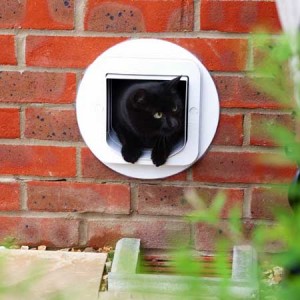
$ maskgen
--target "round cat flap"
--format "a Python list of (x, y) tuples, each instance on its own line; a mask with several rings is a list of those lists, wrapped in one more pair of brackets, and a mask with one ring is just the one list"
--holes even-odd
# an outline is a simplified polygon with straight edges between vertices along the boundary
[(78, 92), (76, 102), (77, 119), (82, 136), (88, 147), (99, 160), (114, 171), (130, 177), (146, 179), (155, 179), (170, 176), (185, 170), (202, 157), (209, 146), (215, 134), (219, 119), (219, 102), (217, 92), (213, 81), (208, 71), (196, 57), (185, 49), (177, 45), (166, 41), (154, 39), (139, 39), (125, 41), (114, 46), (103, 53), (88, 67), (81, 82)]

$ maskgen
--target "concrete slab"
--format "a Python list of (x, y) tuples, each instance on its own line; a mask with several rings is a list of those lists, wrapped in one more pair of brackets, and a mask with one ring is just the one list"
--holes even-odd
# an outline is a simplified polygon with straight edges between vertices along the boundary
[(74, 300), (77, 299), (97, 299), (100, 283), (103, 273), (105, 264), (107, 257), (107, 253), (65, 252), (60, 251), (16, 250), (0, 250), (0, 264), (1, 272), (0, 274), (1, 286), (6, 287), (6, 293), (4, 299), (8, 300), (31, 299), (31, 300), (38, 299), (70, 299)]

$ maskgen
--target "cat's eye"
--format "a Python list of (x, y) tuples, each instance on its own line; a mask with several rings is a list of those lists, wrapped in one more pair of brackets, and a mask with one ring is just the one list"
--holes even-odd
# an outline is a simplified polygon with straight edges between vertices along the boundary
[(163, 115), (162, 112), (157, 112), (152, 116), (156, 119), (158, 119), (162, 118)]
[(178, 110), (177, 105), (173, 107), (172, 110), (174, 112), (176, 112)]

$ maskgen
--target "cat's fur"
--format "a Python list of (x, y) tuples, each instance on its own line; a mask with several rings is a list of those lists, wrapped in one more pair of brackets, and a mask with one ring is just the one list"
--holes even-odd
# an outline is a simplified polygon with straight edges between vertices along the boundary
[(145, 148), (152, 148), (151, 157), (154, 165), (159, 166), (164, 165), (174, 146), (183, 135), (184, 129), (184, 101), (183, 97), (178, 91), (178, 85), (181, 75), (171, 80), (159, 82), (152, 81), (132, 84), (125, 87), (114, 100), (113, 109), (113, 127), (122, 145), (122, 155), (125, 161), (135, 163), (141, 156)]

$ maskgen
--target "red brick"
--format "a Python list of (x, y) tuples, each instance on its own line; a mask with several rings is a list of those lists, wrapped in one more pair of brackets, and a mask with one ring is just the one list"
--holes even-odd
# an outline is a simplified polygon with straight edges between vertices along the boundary
[[(255, 220), (248, 220), (244, 222), (243, 226), (245, 238), (250, 241), (254, 240), (258, 231), (261, 232), (263, 230), (265, 238), (269, 233), (270, 235), (270, 231), (276, 230), (278, 233), (278, 229), (276, 228), (276, 224), (257, 223)], [(264, 244), (260, 246), (260, 251), (262, 251), (266, 253), (276, 253), (284, 251), (286, 251), (286, 245), (283, 245), (279, 236), (277, 240), (275, 238), (271, 240), (272, 239), (265, 240)]]
[(20, 136), (20, 118), (19, 109), (17, 108), (4, 108), (0, 109), (0, 138), (19, 138)]
[(194, 6), (192, 0), (171, 0), (161, 1), (157, 0), (145, 1), (119, 0), (109, 2), (105, 0), (89, 0), (88, 2), (85, 20), (85, 29), (89, 30), (105, 32), (154, 32), (177, 31), (193, 31), (194, 15)]
[[(87, 148), (82, 148), (81, 153), (81, 160), (82, 176), (88, 178), (95, 178), (107, 180), (122, 180), (133, 179), (126, 176), (118, 173), (109, 168), (96, 158), (91, 151)], [(185, 181), (187, 177), (187, 171), (182, 171), (182, 172), (166, 178), (160, 180), (167, 181)]]
[(97, 178), (107, 180), (107, 179), (111, 180), (128, 179), (130, 179), (128, 177), (121, 175), (105, 166), (103, 163), (98, 160), (88, 148), (82, 148), (81, 153), (81, 161), (82, 175), (83, 177), (92, 178)]
[(27, 205), (30, 210), (41, 211), (51, 211), (58, 212), (63, 211), (86, 212), (96, 212), (112, 214), (129, 214), (130, 210), (130, 186), (123, 184), (105, 184), (83, 183), (57, 182), (30, 182), (28, 185), (28, 200)]
[[(235, 152), (225, 152), (211, 151), (195, 164), (193, 168), (193, 174), (194, 180), (204, 182), (223, 183), (221, 182), (232, 183), (276, 183), (289, 182), (293, 176), (295, 168), (292, 163), (286, 160), (283, 155), (272, 153)], [(275, 162), (282, 162), (282, 164), (275, 164)]]
[(248, 78), (243, 76), (228, 76), (218, 75), (213, 77), (215, 83), (217, 88), (220, 99), (221, 106), (225, 108), (253, 108), (276, 109), (282, 107), (279, 102), (272, 98), (255, 87), (253, 82)]
[(17, 183), (0, 183), (0, 191), (1, 189), (0, 198), (0, 211), (10, 211), (19, 210), (20, 208), (20, 204), (19, 200), (20, 192), (19, 184)]
[(214, 251), (216, 246), (216, 243), (222, 239), (227, 239), (225, 240), (230, 241), (229, 236), (230, 238), (230, 232), (228, 227), (228, 223), (226, 221), (222, 221), (215, 227), (214, 227), (205, 223), (196, 223), (194, 224), (195, 240), (195, 249), (199, 251)]
[[(27, 39), (26, 54), (26, 60), (27, 64), (33, 66), (56, 67), (68, 67), (83, 68), (90, 64), (100, 54), (112, 46), (124, 40), (124, 38), (116, 37), (74, 37), (60, 36), (56, 37), (52, 36), (29, 36)], [(201, 59), (208, 69), (218, 71), (240, 71), (246, 69), (247, 53), (248, 43), (246, 39), (211, 39), (189, 38), (179, 38), (177, 39), (168, 39), (172, 42), (176, 43), (189, 50)]]
[[(254, 74), (258, 74), (258, 78), (253, 82), (264, 89), (266, 85), (270, 93), (274, 94), (275, 97), (281, 96), (284, 103), (286, 101), (291, 102), (291, 98), (294, 97), (293, 89), (291, 89), (292, 81), (289, 75), (290, 71), (290, 65), (288, 59), (279, 59), (277, 55), (279, 49), (283, 49), (284, 41), (275, 35), (263, 36), (258, 35), (253, 38), (252, 45), (252, 53), (251, 57)], [(278, 71), (270, 67), (268, 67), (275, 63), (278, 67)], [(273, 90), (272, 86), (278, 86), (278, 91), (277, 89)], [(279, 67), (282, 76), (276, 74), (276, 72), (279, 72)], [(262, 77), (263, 74), (266, 77)], [(271, 86), (271, 89), (268, 87)]]
[(220, 116), (220, 120), (216, 134), (213, 141), (213, 144), (218, 145), (226, 145), (241, 146), (243, 143), (243, 115), (239, 114), (229, 115), (225, 114), (221, 114)]
[(256, 1), (250, 0), (203, 0), (201, 3), (201, 30), (215, 30), (225, 32), (237, 32), (246, 33), (262, 28), (272, 32), (278, 32), (281, 28), (276, 8), (275, 1), (268, 1), (260, 0)]
[(30, 103), (34, 102), (41, 103), (71, 103), (74, 101), (76, 94), (76, 75), (72, 73), (63, 74), (65, 73), (37, 72), (2, 72), (0, 75), (0, 102), (7, 102)]
[(214, 38), (173, 38), (168, 40), (177, 44), (190, 51), (199, 58), (208, 70), (215, 71), (241, 71), (246, 69), (247, 65), (247, 59), (248, 43), (247, 39), (228, 39), (220, 38), (222, 39)]
[(61, 177), (68, 176), (72, 177), (76, 175), (76, 149), (69, 147), (37, 146), (29, 146), (21, 145), (17, 146), (11, 145), (0, 145), (0, 174), (15, 175), (25, 175), (48, 176), (59, 176)]
[(251, 208), (251, 215), (253, 219), (274, 219), (274, 212), (279, 211), (286, 210), (290, 212), (292, 211), (289, 205), (287, 195), (288, 195), (288, 191), (287, 187), (259, 187), (253, 189), (252, 193)]
[(15, 53), (15, 43), (14, 36), (12, 35), (0, 35), (0, 64), (7, 65), (16, 65), (17, 63), (17, 61)]
[(26, 61), (27, 65), (32, 66), (55, 67), (86, 68), (90, 64), (103, 52), (112, 46), (124, 40), (124, 38), (118, 37), (81, 37), (59, 36), (28, 36), (26, 40)]
[[(236, 238), (230, 229), (228, 225), (229, 225), (227, 220), (221, 220), (217, 225), (213, 226), (206, 223), (194, 223), (195, 241), (195, 246), (196, 250), (201, 251), (215, 251), (217, 243), (221, 240), (225, 240), (229, 242), (229, 246), (233, 247), (236, 243)], [(256, 224), (254, 224), (252, 220), (250, 221), (242, 221), (241, 226), (241, 230), (239, 240), (240, 244), (241, 243), (253, 240), (253, 234)], [(263, 226), (268, 226), (267, 224)]]
[[(276, 141), (273, 135), (274, 134), (274, 126), (282, 126), (288, 129), (293, 132), (295, 125), (292, 119), (291, 115), (273, 114), (262, 114), (256, 113), (251, 115), (250, 139), (250, 145), (269, 146), (276, 146), (280, 145)], [(273, 127), (273, 134), (271, 131)]]
[(114, 245), (119, 239), (124, 237), (129, 238), (141, 238), (142, 248), (153, 249), (165, 249), (174, 247), (179, 245), (183, 247), (188, 245), (190, 241), (190, 227), (188, 223), (181, 221), (150, 219), (145, 220), (115, 219), (104, 219), (100, 221), (92, 220), (88, 222), (88, 245), (94, 247), (101, 247), (105, 245)]
[(8, 237), (12, 237), (16, 239), (16, 243), (20, 245), (24, 244), (31, 246), (45, 245), (49, 247), (68, 247), (77, 246), (79, 242), (79, 221), (74, 219), (48, 218), (19, 217), (7, 217), (1, 216), (0, 219), (1, 226), (0, 235), (0, 241)]
[[(146, 185), (141, 184), (138, 188), (138, 203), (137, 210), (139, 214), (156, 215), (175, 215), (182, 216), (191, 212), (194, 208), (186, 201), (184, 194), (190, 188), (176, 186)], [(200, 198), (209, 205), (219, 191), (227, 194), (227, 200), (221, 216), (223, 218), (227, 218), (229, 210), (236, 205), (241, 211), (244, 197), (243, 189), (229, 189), (207, 188), (194, 188), (197, 192)]]
[(28, 108), (26, 111), (25, 134), (27, 138), (46, 140), (73, 141), (77, 141), (81, 140), (79, 129), (77, 124), (76, 115), (74, 110), (64, 110), (41, 108)]
[(37, 1), (29, 0), (30, 1), (22, 0), (5, 0), (0, 7), (0, 28), (19, 28), (42, 29), (74, 29), (74, 0), (61, 1), (59, 0), (41, 0)]
[(170, 176), (159, 180), (166, 181), (186, 181), (187, 179), (187, 171), (185, 170), (181, 172), (171, 176)]

